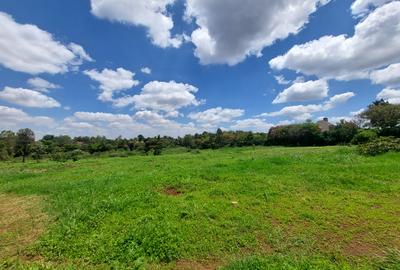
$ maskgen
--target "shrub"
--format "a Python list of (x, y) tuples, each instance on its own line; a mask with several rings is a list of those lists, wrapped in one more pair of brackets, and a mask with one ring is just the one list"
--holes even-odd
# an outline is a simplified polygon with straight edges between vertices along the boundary
[(341, 120), (340, 122), (324, 134), (326, 136), (325, 139), (328, 144), (336, 145), (339, 144), (347, 144), (351, 142), (354, 137), (357, 133), (359, 129), (358, 125), (355, 122), (351, 121), (347, 121)]
[(84, 157), (87, 154), (83, 151), (78, 149), (76, 150), (70, 151), (66, 153), (65, 154), (66, 160), (71, 160), (75, 162)]
[(50, 157), (50, 158), (52, 161), (61, 162), (66, 162), (67, 160), (65, 153), (61, 152), (55, 152), (57, 153), (53, 153)]
[(74, 151), (64, 152), (57, 152), (52, 154), (50, 158), (53, 161), (62, 162), (66, 162), (69, 160), (71, 160), (75, 162), (82, 158), (83, 158), (88, 155), (86, 152), (79, 150), (72, 150)]
[(400, 152), (400, 140), (399, 138), (391, 137), (381, 137), (379, 138), (374, 140), (368, 143), (360, 145), (359, 148), (359, 152), (364, 155), (374, 156), (378, 155), (392, 151), (396, 152)]
[(357, 145), (358, 145), (370, 142), (378, 138), (377, 132), (374, 130), (361, 130), (356, 134), (351, 142), (352, 144)]
[(2, 148), (0, 144), (0, 161), (4, 161), (9, 159), (9, 156), (5, 148)]

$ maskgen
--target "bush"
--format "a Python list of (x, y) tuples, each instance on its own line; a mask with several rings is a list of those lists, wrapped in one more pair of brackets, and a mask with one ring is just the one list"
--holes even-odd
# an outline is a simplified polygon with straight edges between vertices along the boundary
[(74, 151), (64, 152), (57, 152), (52, 154), (50, 158), (53, 161), (62, 162), (66, 162), (69, 160), (71, 160), (75, 162), (82, 158), (83, 158), (88, 155), (86, 152), (79, 150), (72, 150)]
[(50, 158), (52, 161), (61, 162), (66, 162), (67, 160), (65, 153), (61, 152), (55, 152), (57, 153), (53, 153), (50, 157)]
[(9, 159), (10, 158), (6, 150), (7, 149), (1, 148), (0, 149), (0, 161), (4, 161)]
[(88, 154), (83, 151), (78, 149), (76, 150), (70, 151), (66, 153), (65, 154), (66, 160), (71, 160), (75, 162), (82, 158), (86, 155)]
[(399, 138), (391, 137), (381, 137), (379, 138), (374, 140), (368, 143), (360, 145), (359, 148), (359, 152), (364, 155), (374, 156), (378, 155), (392, 151), (396, 152), (400, 152), (400, 140)]
[(352, 144), (357, 145), (364, 144), (372, 141), (378, 138), (377, 132), (374, 130), (361, 130), (356, 134), (351, 142)]

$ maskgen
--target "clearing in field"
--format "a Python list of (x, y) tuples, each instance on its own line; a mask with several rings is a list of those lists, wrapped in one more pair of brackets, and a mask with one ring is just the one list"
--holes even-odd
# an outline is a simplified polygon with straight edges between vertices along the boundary
[(22, 164), (16, 163), (0, 163), (0, 253), (1, 267), (6, 268), (17, 265), (20, 269), (43, 266), (49, 269), (111, 269), (224, 269), (400, 269), (400, 153), (391, 153), (376, 157), (361, 157), (350, 147), (296, 148), (272, 148), (258, 147), (169, 154), (161, 156), (136, 156), (124, 158), (103, 158), (64, 163), (46, 162)]

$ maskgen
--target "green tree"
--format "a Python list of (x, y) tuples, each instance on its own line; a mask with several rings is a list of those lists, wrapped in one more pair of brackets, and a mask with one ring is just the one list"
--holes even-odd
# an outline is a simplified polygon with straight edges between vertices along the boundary
[(215, 140), (215, 148), (220, 148), (225, 146), (224, 138), (224, 134), (223, 131), (219, 128), (218, 128), (216, 133)]
[(31, 154), (33, 159), (37, 161), (40, 161), (38, 160), (42, 159), (46, 152), (45, 149), (45, 147), (42, 142), (38, 141), (33, 144), (31, 148)]
[(398, 128), (400, 124), (400, 104), (391, 104), (385, 101), (381, 100), (380, 101), (376, 101), (370, 105), (369, 105), (367, 110), (360, 115), (362, 119), (366, 120), (371, 127), (377, 128), (381, 130)]
[(351, 142), (358, 132), (359, 128), (357, 124), (353, 121), (349, 121), (341, 120), (336, 126), (326, 133), (326, 137), (327, 143), (332, 144), (346, 144)]
[(21, 129), (17, 132), (16, 145), (16, 152), (23, 157), (23, 162), (25, 162), (26, 158), (31, 152), (32, 145), (35, 141), (35, 137), (34, 133), (31, 129), (27, 128), (25, 129)]
[(8, 159), (14, 156), (15, 154), (16, 136), (14, 132), (10, 131), (2, 131), (0, 134), (0, 146), (1, 158), (4, 159)]

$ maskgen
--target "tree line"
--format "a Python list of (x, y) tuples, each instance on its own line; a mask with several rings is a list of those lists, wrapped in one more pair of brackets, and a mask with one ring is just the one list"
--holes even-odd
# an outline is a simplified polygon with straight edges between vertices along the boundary
[(271, 128), (268, 133), (237, 131), (223, 131), (219, 128), (215, 133), (207, 132), (175, 138), (166, 136), (149, 137), (139, 136), (129, 139), (119, 137), (115, 139), (110, 139), (101, 136), (93, 137), (78, 137), (46, 135), (39, 140), (35, 140), (34, 132), (29, 129), (22, 129), (15, 133), (11, 131), (1, 131), (0, 136), (0, 160), (8, 160), (20, 157), (24, 162), (28, 156), (38, 161), (44, 157), (58, 161), (77, 160), (85, 156), (107, 153), (127, 153), (160, 155), (165, 148), (184, 147), (188, 149), (216, 149), (226, 147), (261, 146), (316, 146), (346, 144), (359, 144), (368, 142), (379, 136), (391, 136), (400, 137), (400, 105), (394, 105), (381, 100), (373, 103), (354, 121), (342, 121), (333, 126), (327, 131), (323, 132), (317, 124), (310, 121), (305, 123), (279, 126)]

